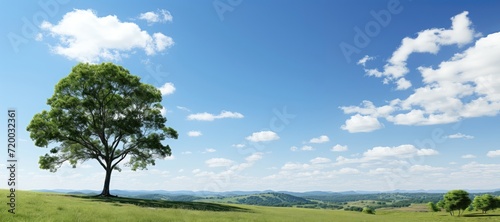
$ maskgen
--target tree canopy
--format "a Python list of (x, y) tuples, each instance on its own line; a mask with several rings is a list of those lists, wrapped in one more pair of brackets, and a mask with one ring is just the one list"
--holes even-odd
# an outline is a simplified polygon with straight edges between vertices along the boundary
[(477, 210), (481, 210), (483, 214), (484, 213), (487, 213), (487, 211), (496, 209), (496, 208), (500, 207), (500, 199), (497, 197), (495, 197), (490, 194), (483, 194), (485, 195), (476, 196), (473, 201), (472, 203), (475, 209)]
[(442, 201), (438, 202), (438, 206), (444, 209), (452, 215), (454, 215), (454, 211), (458, 209), (458, 215), (460, 216), (463, 212), (464, 210), (468, 208), (472, 201), (471, 200), (467, 191), (463, 190), (451, 190), (444, 195)]
[(167, 120), (161, 113), (161, 104), (162, 96), (160, 91), (152, 85), (141, 83), (139, 77), (131, 74), (125, 68), (111, 63), (93, 64), (80, 63), (74, 67), (69, 75), (58, 82), (53, 95), (46, 103), (51, 107), (48, 111), (44, 110), (34, 116), (27, 128), (37, 147), (47, 147), (53, 143), (50, 152), (39, 158), (39, 167), (54, 172), (65, 162), (69, 162), (74, 168), (79, 163), (94, 159), (103, 167), (106, 172), (103, 189), (101, 195), (110, 197), (109, 188), (112, 170), (120, 170), (118, 164), (129, 157), (124, 166), (130, 166), (132, 170), (145, 169), (149, 165), (155, 165), (155, 159), (164, 158), (171, 155), (171, 148), (161, 142), (168, 138), (178, 139), (178, 133), (173, 129), (165, 125)]

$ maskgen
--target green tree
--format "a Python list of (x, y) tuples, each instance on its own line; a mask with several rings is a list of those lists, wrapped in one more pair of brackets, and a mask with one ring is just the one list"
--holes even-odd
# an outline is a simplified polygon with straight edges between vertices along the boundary
[(111, 196), (109, 191), (112, 170), (121, 170), (118, 165), (129, 156), (129, 161), (124, 164), (133, 170), (144, 169), (149, 165), (155, 165), (155, 159), (164, 158), (171, 155), (171, 148), (161, 142), (168, 138), (178, 139), (178, 133), (173, 129), (165, 125), (167, 120), (161, 113), (161, 104), (162, 96), (160, 91), (152, 85), (141, 83), (139, 77), (131, 74), (125, 68), (109, 63), (104, 63), (96, 65), (80, 63), (74, 67), (69, 75), (58, 82), (53, 95), (47, 102), (50, 107), (49, 111), (44, 110), (34, 116), (27, 128), (36, 146), (47, 148), (49, 144), (56, 144), (48, 153), (40, 157), (39, 162), (40, 168), (55, 172), (66, 160), (75, 168), (77, 164), (94, 158), (105, 170), (104, 186), (100, 196)]
[(438, 212), (440, 210), (438, 206), (433, 202), (428, 202), (427, 204), (429, 211), (434, 212)]
[(371, 214), (375, 214), (375, 210), (373, 208), (369, 207), (364, 207), (362, 210), (363, 213)]
[(472, 202), (467, 191), (461, 190), (454, 190), (447, 192), (443, 197), (443, 198), (442, 202), (437, 204), (440, 206), (452, 215), (454, 215), (454, 211), (458, 209), (458, 216), (460, 216), (463, 212), (471, 203)]
[(498, 204), (498, 199), (493, 196), (490, 194), (483, 194), (485, 195), (477, 196), (475, 197), (472, 204), (476, 210), (481, 210), (484, 214), (488, 212), (486, 211), (493, 210), (499, 207)]

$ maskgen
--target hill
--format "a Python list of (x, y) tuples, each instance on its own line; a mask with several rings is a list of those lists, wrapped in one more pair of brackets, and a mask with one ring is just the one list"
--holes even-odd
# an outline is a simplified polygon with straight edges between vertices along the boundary
[(313, 204), (313, 202), (304, 198), (282, 193), (274, 193), (271, 192), (267, 193), (255, 194), (238, 196), (226, 197), (212, 197), (206, 198), (200, 201), (211, 202), (239, 204), (269, 206), (289, 207), (293, 206), (309, 204)]

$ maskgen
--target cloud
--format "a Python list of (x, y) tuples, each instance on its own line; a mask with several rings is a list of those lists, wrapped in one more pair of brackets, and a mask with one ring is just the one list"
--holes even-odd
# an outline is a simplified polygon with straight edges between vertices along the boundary
[(312, 151), (315, 149), (311, 146), (306, 145), (300, 148), (302, 149), (300, 150), (305, 151)]
[(331, 148), (331, 151), (336, 152), (341, 152), (346, 151), (348, 150), (348, 146), (344, 145), (337, 144)]
[(199, 131), (190, 131), (187, 133), (189, 137), (198, 137), (202, 135), (203, 134)]
[(463, 133), (458, 133), (450, 135), (449, 135), (445, 138), (456, 139), (461, 139), (459, 138), (468, 139), (473, 139), (474, 137), (474, 136), (462, 134)]
[[(392, 56), (384, 67), (383, 71), (372, 69), (366, 70), (368, 75), (379, 77), (383, 77), (385, 82), (392, 81), (396, 81), (398, 91), (399, 90), (403, 90), (408, 88), (412, 85), (409, 81), (403, 78), (409, 71), (405, 64), (412, 53), (430, 53), (435, 54), (440, 50), (441, 46), (452, 45), (462, 46), (471, 42), (477, 34), (471, 27), (472, 23), (467, 16), (468, 12), (466, 11), (451, 18), (452, 22), (451, 28), (449, 29), (436, 28), (424, 30), (419, 32), (416, 38), (407, 37), (402, 40), (399, 48), (393, 52)], [(364, 66), (364, 63), (357, 62)]]
[(233, 118), (237, 119), (241, 118), (245, 118), (244, 117), (241, 113), (236, 112), (224, 111), (224, 110), (218, 115), (216, 115), (205, 112), (204, 113), (200, 113), (192, 114), (187, 117), (188, 120), (209, 121), (212, 121), (216, 119)]
[(371, 57), (367, 55), (366, 55), (356, 63), (359, 65), (365, 66), (367, 61), (373, 60), (374, 58), (375, 57)]
[(414, 165), (409, 168), (409, 172), (422, 172), (426, 173), (433, 172), (439, 172), (445, 170), (445, 168), (439, 167), (435, 167), (427, 165)]
[(243, 144), (233, 144), (232, 147), (241, 148), (243, 148), (247, 145)]
[(206, 149), (205, 150), (206, 153), (211, 153), (216, 152), (216, 149), (210, 148), (208, 148)]
[(208, 167), (228, 167), (234, 164), (234, 161), (228, 159), (222, 158), (213, 158), (206, 161), (204, 162), (206, 163)]
[(98, 17), (96, 13), (90, 9), (86, 10), (76, 9), (65, 14), (61, 20), (55, 25), (46, 21), (42, 22), (40, 28), (54, 38), (58, 39), (58, 43), (50, 47), (53, 53), (64, 56), (69, 59), (84, 62), (96, 63), (102, 60), (116, 61), (128, 56), (128, 53), (134, 53), (134, 49), (143, 49), (148, 56), (161, 52), (174, 45), (174, 40), (170, 37), (158, 32), (151, 35), (147, 32), (141, 29), (137, 24), (130, 22), (121, 22), (116, 15), (110, 15), (103, 17)]
[(154, 23), (159, 23), (172, 22), (173, 20), (173, 18), (170, 12), (166, 10), (162, 9), (155, 12), (151, 11), (143, 13), (140, 14), (138, 18), (142, 20), (143, 20), (147, 21), (149, 25), (152, 25)]
[(329, 141), (329, 137), (325, 135), (322, 135), (322, 136), (315, 138), (313, 138), (308, 142), (313, 143), (324, 143)]
[(183, 151), (185, 152), (181, 152), (181, 154), (186, 155), (192, 154), (192, 152), (190, 151)]
[(294, 146), (293, 146), (289, 148), (291, 149), (290, 150), (294, 152), (298, 150), (298, 147)]
[(361, 158), (348, 158), (341, 156), (337, 157), (336, 162), (337, 165), (357, 163), (357, 164), (362, 163), (376, 162), (383, 163), (379, 161), (389, 161), (395, 159), (399, 159), (412, 158), (418, 156), (431, 156), (440, 154), (437, 150), (422, 148), (424, 149), (417, 149), (415, 146), (408, 144), (392, 147), (386, 147), (378, 146), (368, 150), (363, 153)]
[(174, 93), (176, 89), (173, 83), (168, 82), (166, 83), (162, 86), (159, 88), (158, 88), (160, 91), (163, 97), (164, 96), (169, 95)]
[(331, 161), (330, 159), (322, 157), (317, 157), (315, 158), (310, 160), (311, 163), (314, 164), (319, 164), (330, 163)]
[(364, 132), (370, 132), (382, 128), (382, 124), (379, 122), (377, 118), (370, 116), (363, 116), (359, 114), (357, 114), (353, 116), (352, 115), (350, 119), (346, 120), (345, 125), (341, 125), (341, 129), (346, 130), (351, 133)]
[(249, 163), (253, 163), (263, 158), (263, 153), (257, 152), (255, 153), (254, 153), (251, 155), (245, 158), (245, 160)]
[(245, 138), (248, 140), (254, 142), (263, 142), (277, 140), (280, 138), (275, 132), (271, 131), (262, 131), (258, 132), (255, 132), (251, 135)]
[(177, 109), (189, 112), (191, 112), (191, 110), (189, 108), (181, 106), (176, 106)]
[(167, 156), (163, 159), (168, 160), (174, 160), (175, 158), (175, 156), (173, 155), (169, 156)]
[[(374, 69), (368, 70), (367, 74), (383, 78), (386, 82), (394, 81), (401, 87), (408, 85), (404, 76), (409, 71), (406, 67), (406, 61), (411, 53), (424, 52), (436, 54), (442, 46), (455, 45), (462, 47), (469, 43), (474, 42), (472, 46), (464, 49), (447, 60), (439, 62), (437, 66), (430, 67), (420, 66), (417, 70), (421, 75), (422, 85), (414, 90), (405, 98), (398, 98), (388, 101), (386, 105), (378, 107), (369, 101), (365, 101), (359, 106), (339, 107), (347, 114), (353, 114), (341, 128), (351, 132), (379, 130), (379, 119), (382, 118), (397, 125), (429, 125), (453, 123), (463, 119), (486, 116), (496, 116), (500, 111), (500, 32), (493, 33), (482, 37), (471, 28), (472, 24), (467, 16), (467, 11), (452, 17), (452, 27), (448, 29), (430, 29), (419, 32), (417, 38), (405, 38), (384, 67), (384, 71), (379, 71)], [(365, 129), (364, 125), (371, 126), (370, 130)]]
[(488, 151), (487, 153), (487, 156), (492, 158), (495, 157), (500, 157), (500, 150), (496, 150), (492, 151)]
[(471, 159), (476, 158), (476, 156), (471, 154), (466, 154), (468, 155), (462, 155), (461, 158), (467, 159)]
[(167, 111), (168, 110), (164, 107), (162, 107), (160, 111), (161, 115), (164, 116), (166, 115)]

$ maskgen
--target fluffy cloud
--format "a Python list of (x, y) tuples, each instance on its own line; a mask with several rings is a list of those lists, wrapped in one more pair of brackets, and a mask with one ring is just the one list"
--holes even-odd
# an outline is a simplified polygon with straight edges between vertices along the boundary
[(358, 114), (357, 114), (353, 116), (352, 115), (350, 119), (346, 120), (345, 125), (341, 125), (341, 129), (349, 131), (350, 133), (365, 132), (369, 132), (382, 128), (382, 124), (379, 122), (377, 118), (370, 116), (365, 116)]
[(228, 167), (234, 164), (234, 161), (228, 159), (222, 158), (213, 158), (206, 161), (204, 162), (206, 163), (208, 167)]
[(344, 145), (337, 144), (331, 148), (331, 151), (336, 152), (341, 152), (346, 151), (348, 150), (348, 146)]
[(248, 140), (254, 142), (263, 142), (277, 140), (280, 138), (275, 132), (271, 131), (262, 131), (258, 132), (255, 132), (251, 135), (245, 138)]
[(207, 148), (206, 150), (205, 148), (205, 153), (211, 153), (216, 152), (216, 149), (211, 148)]
[(492, 151), (488, 151), (487, 154), (488, 157), (500, 157), (500, 150), (496, 150)]
[(156, 12), (151, 11), (149, 12), (141, 13), (138, 18), (142, 20), (143, 20), (147, 21), (149, 25), (150, 25), (154, 23), (160, 23), (171, 22), (173, 21), (173, 17), (169, 11), (162, 9), (163, 10), (159, 10)]
[(306, 145), (300, 148), (302, 149), (300, 150), (305, 151), (312, 151), (315, 149), (311, 146)]
[(193, 137), (198, 137), (202, 135), (203, 134), (199, 131), (190, 131), (186, 134), (188, 134), (188, 136)]
[(192, 114), (187, 117), (188, 120), (209, 121), (212, 121), (216, 119), (233, 118), (239, 119), (245, 117), (240, 113), (236, 112), (232, 112), (223, 110), (220, 114), (216, 115), (205, 112), (204, 113), (200, 113)]
[(398, 159), (411, 158), (418, 156), (426, 156), (439, 155), (438, 151), (431, 149), (419, 149), (412, 145), (406, 144), (400, 146), (392, 147), (375, 147), (364, 152), (361, 158), (348, 158), (341, 156), (337, 157), (336, 162), (337, 165), (357, 163), (364, 163), (380, 161), (389, 161), (394, 159)]
[(164, 96), (169, 95), (174, 93), (176, 89), (173, 83), (168, 82), (166, 83), (162, 86), (159, 88), (158, 88), (160, 91), (163, 97)]
[(108, 60), (115, 61), (128, 56), (127, 52), (132, 54), (134, 49), (143, 49), (147, 55), (153, 55), (158, 52), (161, 52), (170, 47), (174, 44), (174, 40), (170, 37), (158, 32), (151, 35), (140, 28), (137, 24), (130, 22), (122, 22), (114, 15), (110, 15), (103, 17), (98, 17), (96, 13), (90, 9), (86, 10), (76, 9), (65, 14), (62, 19), (55, 25), (45, 21), (41, 23), (41, 29), (46, 32), (51, 36), (59, 40), (57, 44), (51, 47), (53, 53), (65, 56), (69, 59), (81, 62), (87, 62), (96, 63), (102, 60)]
[(322, 135), (322, 136), (315, 138), (313, 138), (308, 142), (313, 143), (324, 143), (329, 141), (329, 137), (325, 135)]
[[(353, 114), (341, 128), (350, 132), (369, 132), (380, 128), (379, 118), (383, 118), (397, 125), (429, 125), (451, 123), (466, 118), (497, 115), (500, 110), (500, 31), (477, 39), (473, 45), (454, 55), (450, 59), (440, 62), (437, 66), (431, 67), (420, 66), (417, 70), (422, 76), (422, 86), (416, 89), (405, 99), (396, 98), (390, 101), (385, 105), (378, 107), (369, 101), (365, 101), (359, 106), (339, 107), (347, 114)], [(404, 77), (408, 70), (405, 63), (411, 53), (424, 52), (436, 54), (442, 46), (451, 45), (463, 46), (474, 41), (474, 37), (479, 37), (479, 34), (472, 30), (470, 21), (467, 16), (467, 11), (452, 17), (452, 27), (448, 29), (432, 29), (421, 31), (416, 38), (405, 38), (384, 67), (383, 72), (375, 69), (367, 70), (368, 75), (384, 78), (385, 83), (392, 81), (396, 82), (401, 89), (406, 88), (410, 85)], [(449, 138), (471, 138), (466, 135), (459, 134)]]

